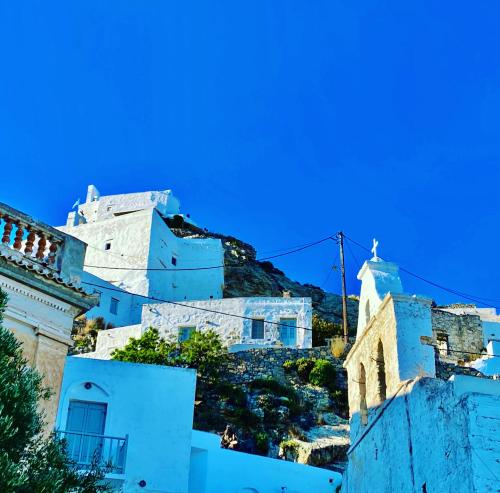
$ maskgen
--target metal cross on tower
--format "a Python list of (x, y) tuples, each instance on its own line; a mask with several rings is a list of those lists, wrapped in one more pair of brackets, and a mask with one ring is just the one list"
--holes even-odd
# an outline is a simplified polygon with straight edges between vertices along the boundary
[(376, 260), (380, 258), (377, 255), (377, 248), (379, 244), (379, 243), (374, 237), (373, 242), (373, 247), (371, 250), (371, 251), (373, 254), (373, 259)]

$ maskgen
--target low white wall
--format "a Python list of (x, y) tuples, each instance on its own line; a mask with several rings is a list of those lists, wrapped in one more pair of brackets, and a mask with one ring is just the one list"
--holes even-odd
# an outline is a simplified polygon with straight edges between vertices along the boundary
[(265, 457), (221, 449), (219, 436), (212, 434), (193, 430), (189, 489), (189, 493), (334, 493), (341, 482), (341, 475), (337, 473), (323, 469)]
[[(271, 323), (264, 323), (264, 339), (252, 339), (251, 334), (252, 321), (248, 320), (203, 310), (212, 310), (252, 318), (261, 318), (268, 322), (280, 322), (280, 318), (296, 318), (298, 327), (312, 328), (312, 308), (310, 298), (254, 297), (256, 298), (231, 298), (215, 300), (182, 302), (184, 306), (168, 304), (151, 304), (143, 307), (142, 318), (143, 331), (150, 327), (157, 328), (162, 336), (171, 340), (177, 340), (179, 326), (196, 326), (197, 330), (213, 330), (219, 334), (226, 345), (243, 344), (258, 346), (267, 346), (275, 344), (279, 341), (279, 326)], [(312, 347), (312, 331), (298, 328), (297, 333), (297, 347), (303, 348)], [(202, 308), (196, 309), (190, 307)]]
[[(104, 435), (121, 437), (129, 436), (129, 440), (123, 486), (125, 492), (187, 493), (188, 486), (193, 408), (196, 375), (194, 370), (159, 366), (69, 357), (66, 364), (56, 425), (56, 429), (65, 430), (70, 399), (106, 403), (108, 407)], [(148, 484), (144, 489), (137, 486), (142, 479)], [(85, 382), (93, 383), (90, 389), (85, 388)]]

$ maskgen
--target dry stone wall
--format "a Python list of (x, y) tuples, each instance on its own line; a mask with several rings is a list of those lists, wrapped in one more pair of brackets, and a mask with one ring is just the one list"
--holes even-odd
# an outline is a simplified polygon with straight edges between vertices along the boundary
[(284, 382), (285, 376), (283, 368), (283, 363), (288, 360), (296, 360), (300, 358), (318, 358), (325, 359), (333, 363), (337, 371), (337, 387), (343, 389), (347, 389), (347, 383), (346, 374), (342, 364), (342, 360), (333, 357), (328, 347), (319, 347), (302, 349), (288, 348), (265, 348), (248, 350), (229, 354), (229, 359), (227, 364), (223, 370), (223, 376), (232, 383), (236, 384), (247, 383), (260, 378), (273, 378)]
[[(459, 359), (470, 360), (472, 355), (469, 352), (480, 354), (483, 350), (484, 344), (482, 324), (479, 316), (475, 315), (457, 315), (444, 311), (433, 309), (432, 316), (433, 346), (439, 347), (439, 338), (447, 335), (449, 351), (448, 356), (452, 359)], [(459, 351), (465, 351), (463, 354)]]

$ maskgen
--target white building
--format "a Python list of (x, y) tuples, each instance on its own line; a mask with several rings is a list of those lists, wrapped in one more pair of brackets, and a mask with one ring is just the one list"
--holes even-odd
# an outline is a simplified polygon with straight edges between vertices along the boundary
[[(88, 286), (104, 294), (105, 288), (111, 286), (130, 293), (165, 300), (200, 300), (221, 298), (224, 280), (224, 251), (220, 240), (190, 237), (181, 238), (174, 235), (166, 223), (167, 219), (179, 214), (179, 203), (170, 190), (106, 196), (101, 196), (94, 186), (89, 185), (86, 203), (78, 206), (78, 210), (69, 213), (67, 224), (59, 229), (87, 243), (88, 247), (85, 256), (85, 271), (109, 283), (101, 283), (105, 287), (93, 286), (100, 283), (86, 280)], [(108, 289), (110, 300), (91, 311), (89, 317), (103, 316), (106, 321), (119, 320), (120, 326), (140, 323), (140, 310), (129, 310), (128, 302), (123, 303), (123, 292), (113, 292)], [(139, 305), (148, 301), (139, 298), (133, 302)]]
[(96, 351), (89, 356), (108, 359), (113, 350), (125, 346), (131, 336), (137, 338), (151, 327), (158, 329), (161, 337), (171, 341), (183, 341), (194, 331), (214, 330), (231, 352), (259, 347), (281, 346), (303, 348), (312, 348), (312, 307), (310, 298), (253, 297), (187, 302), (180, 304), (161, 303), (144, 305), (142, 309), (142, 319), (140, 324), (98, 332)]
[(69, 357), (66, 365), (57, 420), (57, 430), (68, 439), (69, 453), (82, 469), (86, 468), (94, 456), (104, 464), (111, 462), (113, 467), (107, 478), (113, 484), (115, 491), (129, 492), (170, 493), (334, 493), (341, 479), (338, 473), (303, 465), (221, 449), (219, 436), (192, 430), (195, 389), (195, 370)]
[[(358, 277), (362, 282), (360, 301), (360, 318), (356, 340), (345, 361), (348, 377), (351, 446), (348, 452), (348, 465), (342, 488), (343, 493), (377, 493), (389, 492), (412, 493), (486, 493), (500, 490), (500, 441), (499, 437), (500, 409), (500, 381), (479, 376), (471, 369), (440, 361), (441, 350), (434, 340), (430, 298), (404, 294), (396, 265), (376, 258), (364, 263)], [(456, 347), (459, 352), (465, 349)]]

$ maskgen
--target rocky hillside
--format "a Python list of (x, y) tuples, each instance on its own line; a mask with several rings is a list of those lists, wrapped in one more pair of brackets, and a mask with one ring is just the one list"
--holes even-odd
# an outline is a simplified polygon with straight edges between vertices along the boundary
[[(302, 284), (287, 277), (285, 273), (278, 269), (269, 261), (259, 261), (254, 247), (234, 237), (210, 232), (185, 223), (179, 215), (168, 221), (168, 225), (177, 236), (184, 237), (213, 238), (221, 239), (225, 250), (225, 278), (224, 297), (267, 296), (282, 296), (284, 291), (289, 291), (292, 296), (312, 298), (314, 312), (322, 318), (338, 324), (342, 323), (342, 299), (338, 294), (328, 293), (318, 287), (311, 284)], [(356, 329), (358, 312), (358, 300), (349, 298), (348, 303), (348, 319), (351, 333)]]

